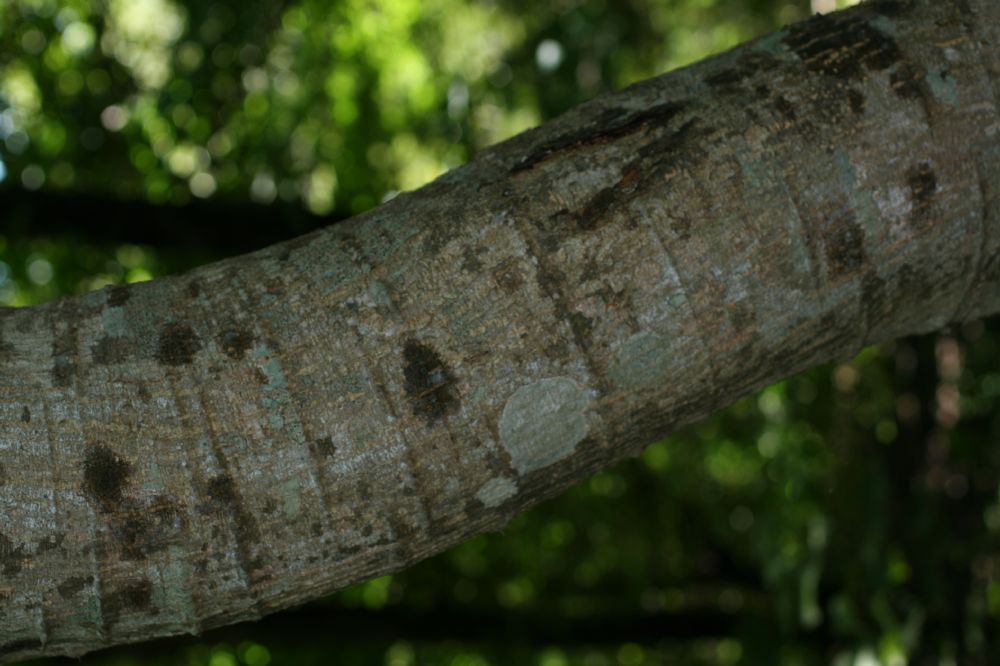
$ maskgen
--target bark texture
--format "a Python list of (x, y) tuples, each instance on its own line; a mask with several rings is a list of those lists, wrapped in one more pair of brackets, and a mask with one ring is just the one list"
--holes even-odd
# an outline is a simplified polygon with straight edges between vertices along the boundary
[(341, 225), (184, 275), (0, 314), (0, 659), (71, 653), (251, 619), (406, 566), (484, 530), (498, 529), (519, 511), (768, 383), (829, 359), (849, 357), (863, 345), (1000, 311), (1000, 4), (993, 0), (885, 1), (794, 25), (721, 56), (599, 99), (486, 152), (430, 185)]

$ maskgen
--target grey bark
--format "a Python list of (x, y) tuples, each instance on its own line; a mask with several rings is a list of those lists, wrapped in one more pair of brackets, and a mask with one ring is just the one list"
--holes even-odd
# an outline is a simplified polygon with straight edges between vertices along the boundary
[(498, 529), (521, 510), (768, 383), (874, 342), (1000, 311), (1000, 2), (968, 0), (952, 2), (880, 2), (799, 24), (710, 60), (587, 103), (552, 122), (497, 146), (428, 186), (348, 222), (277, 246), (156, 282), (106, 290), (0, 316), (0, 655), (9, 660), (44, 654), (70, 654), (254, 618), (406, 566), (484, 530)]

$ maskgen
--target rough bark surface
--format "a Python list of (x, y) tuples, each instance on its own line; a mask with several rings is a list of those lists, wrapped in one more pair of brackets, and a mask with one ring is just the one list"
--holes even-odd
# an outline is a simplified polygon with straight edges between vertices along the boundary
[(499, 529), (517, 512), (768, 383), (829, 359), (849, 357), (863, 345), (1000, 311), (1000, 4), (994, 0), (886, 1), (794, 25), (724, 55), (596, 100), (480, 155), (470, 164), (348, 223), (184, 275), (0, 314), (0, 659), (69, 654), (253, 618), (407, 566), (481, 531)]

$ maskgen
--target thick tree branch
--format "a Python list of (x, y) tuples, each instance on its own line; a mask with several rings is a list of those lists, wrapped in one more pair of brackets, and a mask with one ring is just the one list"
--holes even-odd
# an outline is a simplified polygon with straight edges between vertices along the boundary
[(427, 187), (335, 227), (177, 277), (106, 291), (0, 316), (0, 651), (5, 659), (68, 653), (214, 627), (276, 611), (370, 577), (398, 570), (477, 533), (501, 527), (514, 515), (601, 468), (775, 380), (874, 342), (1000, 311), (1000, 155), (997, 74), (1000, 52), (1000, 5), (992, 0), (947, 3), (884, 1), (793, 26), (709, 61), (595, 100), (532, 132), (495, 147)]

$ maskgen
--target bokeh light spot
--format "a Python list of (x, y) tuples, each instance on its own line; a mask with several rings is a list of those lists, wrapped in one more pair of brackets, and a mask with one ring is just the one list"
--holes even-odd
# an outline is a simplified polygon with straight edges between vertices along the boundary
[(537, 66), (544, 72), (551, 72), (558, 68), (562, 62), (564, 57), (564, 53), (563, 48), (558, 41), (551, 39), (545, 39), (537, 45), (535, 56)]

